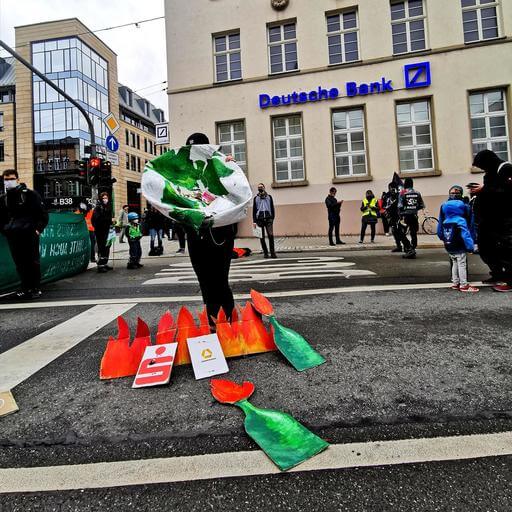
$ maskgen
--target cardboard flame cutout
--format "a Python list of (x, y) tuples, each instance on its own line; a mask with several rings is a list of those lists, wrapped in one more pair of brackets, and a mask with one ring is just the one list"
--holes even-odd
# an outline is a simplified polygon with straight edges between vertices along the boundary
[(275, 344), (279, 350), (294, 367), (298, 371), (303, 371), (320, 365), (326, 362), (324, 358), (317, 352), (310, 345), (301, 335), (294, 331), (281, 325), (277, 320), (272, 306), (269, 300), (260, 293), (251, 289), (251, 297), (256, 310), (261, 314), (268, 317), (270, 322), (273, 336)]
[(244, 382), (241, 386), (230, 380), (212, 379), (210, 383), (212, 394), (216, 400), (222, 403), (235, 405), (244, 411), (246, 416), (244, 426), (247, 433), (260, 447), (273, 462), (283, 471), (287, 470), (305, 461), (326, 449), (329, 445), (328, 443), (310, 431), (290, 415), (279, 411), (258, 408), (250, 403), (247, 399), (254, 393), (254, 385), (250, 382)]
[[(223, 351), (226, 357), (234, 357), (244, 355), (263, 353), (276, 350), (271, 334), (267, 330), (251, 304), (247, 303), (240, 314), (237, 310), (233, 310), (232, 321), (228, 322), (226, 314), (221, 310), (217, 318), (216, 328)], [(130, 332), (127, 322), (120, 316), (118, 322), (118, 335), (116, 339), (109, 338), (100, 366), (100, 379), (112, 379), (136, 375), (138, 368), (143, 356), (145, 348), (151, 344), (149, 327), (139, 318), (135, 340), (130, 345)], [(190, 310), (183, 306), (179, 311), (176, 322), (168, 310), (159, 320), (156, 344), (178, 343), (174, 365), (191, 364), (187, 343), (188, 338), (209, 334), (210, 328), (206, 310), (201, 311), (198, 316), (199, 325)]]

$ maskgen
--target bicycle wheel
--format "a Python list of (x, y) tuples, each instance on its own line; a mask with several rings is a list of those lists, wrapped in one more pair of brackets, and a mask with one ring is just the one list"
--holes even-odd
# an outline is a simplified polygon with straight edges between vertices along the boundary
[(422, 229), (425, 234), (433, 235), (437, 234), (438, 223), (438, 219), (430, 216), (425, 218), (422, 224)]

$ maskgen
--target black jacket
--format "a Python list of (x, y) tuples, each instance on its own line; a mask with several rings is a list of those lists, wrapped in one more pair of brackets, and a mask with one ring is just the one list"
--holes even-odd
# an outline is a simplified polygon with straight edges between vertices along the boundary
[(161, 229), (165, 229), (166, 217), (157, 210), (149, 210), (145, 218), (147, 229), (155, 229), (159, 230)]
[(8, 191), (0, 196), (0, 231), (8, 236), (12, 234), (22, 234), (25, 232), (33, 232), (38, 231), (40, 234), (48, 224), (49, 217), (43, 202), (40, 196), (37, 192), (27, 188), (26, 184), (20, 184), (15, 188)]
[(107, 205), (100, 203), (94, 209), (91, 221), (94, 228), (96, 232), (104, 233), (109, 231), (109, 230), (112, 225), (112, 221), (113, 215), (112, 206), (109, 202)]
[(334, 196), (328, 195), (325, 200), (325, 203), (328, 211), (328, 215), (331, 216), (338, 216), (340, 215), (341, 205), (338, 201)]
[(483, 151), (475, 157), (474, 165), (486, 172), (484, 179), (484, 185), (482, 191), (478, 194), (475, 206), (476, 220), (480, 228), (490, 232), (503, 233), (512, 233), (512, 165), (502, 160), (490, 151)]

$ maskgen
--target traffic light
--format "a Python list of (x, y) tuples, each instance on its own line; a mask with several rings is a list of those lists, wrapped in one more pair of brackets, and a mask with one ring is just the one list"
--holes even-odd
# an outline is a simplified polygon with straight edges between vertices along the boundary
[(75, 163), (78, 169), (78, 174), (80, 178), (88, 179), (88, 175), (88, 160), (89, 159), (85, 158), (80, 160), (75, 161)]
[(100, 179), (100, 170), (102, 163), (102, 159), (95, 157), (88, 159), (88, 178), (89, 184), (94, 186), (98, 184)]
[(100, 171), (100, 184), (105, 187), (111, 187), (117, 180), (112, 177), (112, 167), (110, 162), (105, 160), (101, 160)]

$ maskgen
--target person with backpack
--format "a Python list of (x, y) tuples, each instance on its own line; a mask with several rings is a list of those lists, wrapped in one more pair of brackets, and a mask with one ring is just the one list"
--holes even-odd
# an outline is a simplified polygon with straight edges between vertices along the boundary
[(375, 242), (376, 229), (376, 225), (378, 220), (378, 203), (376, 198), (371, 190), (367, 190), (366, 195), (362, 202), (360, 210), (362, 213), (362, 224), (359, 244), (363, 244), (367, 227), (369, 224), (371, 229), (371, 243)]
[(449, 199), (441, 205), (438, 227), (438, 236), (444, 243), (445, 248), (449, 255), (452, 269), (452, 289), (466, 293), (475, 293), (480, 290), (468, 283), (467, 258), (467, 253), (474, 253), (474, 241), (471, 235), (469, 225), (471, 213), (469, 205), (463, 201), (463, 191), (462, 187), (455, 185), (449, 189)]
[(499, 292), (512, 292), (512, 210), (510, 206), (512, 202), (512, 164), (501, 159), (493, 151), (483, 150), (476, 155), (472, 165), (485, 172), (483, 185), (473, 185), (470, 189), (471, 193), (476, 195), (475, 206), (479, 253), (481, 258), (490, 269), (491, 277), (487, 282), (494, 283), (493, 290)]
[(16, 169), (6, 169), (2, 174), (5, 192), (0, 198), (0, 233), (4, 234), (7, 240), (12, 258), (21, 282), (21, 290), (15, 293), (17, 298), (27, 300), (38, 298), (42, 295), (40, 288), (41, 275), (39, 242), (41, 234), (47, 225), (49, 220), (48, 214), (41, 198), (37, 192), (30, 189), (23, 183), (19, 183), (19, 176)]
[[(417, 238), (417, 234), (419, 230), (418, 212), (425, 207), (421, 194), (413, 188), (413, 180), (410, 176), (404, 179), (404, 187), (399, 194), (398, 205), (400, 218), (399, 229), (399, 236), (405, 252), (402, 258), (411, 259), (416, 258)], [(407, 237), (407, 231), (409, 231), (410, 241)]]

